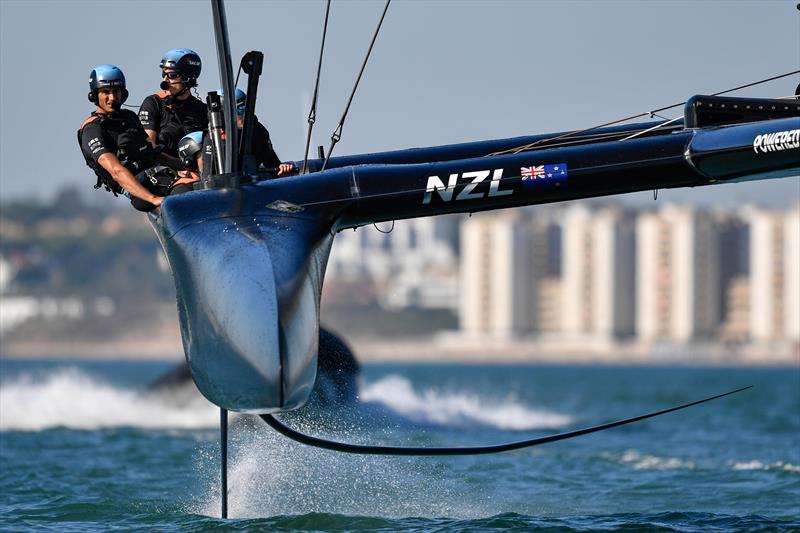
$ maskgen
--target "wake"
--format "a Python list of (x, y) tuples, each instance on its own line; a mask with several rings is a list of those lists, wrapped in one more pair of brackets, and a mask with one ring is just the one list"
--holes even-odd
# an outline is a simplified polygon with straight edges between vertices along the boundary
[(564, 427), (574, 422), (573, 417), (530, 407), (513, 400), (490, 400), (470, 392), (440, 392), (432, 388), (421, 392), (415, 391), (410, 381), (402, 376), (392, 375), (364, 387), (360, 395), (361, 401), (382, 403), (397, 413), (414, 421), (441, 425), (458, 426), (480, 425), (505, 430), (526, 430)]
[[(41, 375), (21, 374), (0, 384), (0, 430), (37, 431), (60, 427), (87, 430), (118, 427), (198, 429), (216, 429), (219, 421), (218, 408), (203, 398), (189, 383), (186, 390), (177, 390), (168, 394), (143, 394), (140, 390), (119, 386), (89, 375), (74, 367), (62, 367)], [(537, 409), (512, 400), (491, 400), (469, 391), (441, 392), (434, 389), (415, 391), (408, 378), (393, 375), (363, 386), (359, 398), (365, 407), (378, 405), (413, 422), (457, 427), (478, 425), (505, 430), (526, 430), (565, 427), (573, 422), (573, 417)]]
[(38, 431), (58, 427), (89, 430), (116, 427), (202, 429), (217, 427), (219, 419), (218, 409), (197, 394), (186, 405), (175, 405), (164, 397), (142, 395), (140, 391), (119, 387), (90, 376), (75, 368), (60, 368), (42, 376), (21, 375), (2, 383), (0, 387), (0, 430)]

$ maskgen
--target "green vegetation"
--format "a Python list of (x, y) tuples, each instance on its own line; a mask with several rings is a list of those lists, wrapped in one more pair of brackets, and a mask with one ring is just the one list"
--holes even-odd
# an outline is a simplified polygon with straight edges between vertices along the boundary
[(109, 297), (115, 301), (130, 303), (155, 300), (169, 301), (175, 297), (169, 273), (163, 266), (159, 267), (160, 246), (142, 215), (131, 210), (127, 203), (109, 196), (108, 207), (86, 205), (75, 190), (65, 190), (51, 204), (32, 200), (0, 204), (0, 254), (16, 273), (6, 293), (39, 296)]

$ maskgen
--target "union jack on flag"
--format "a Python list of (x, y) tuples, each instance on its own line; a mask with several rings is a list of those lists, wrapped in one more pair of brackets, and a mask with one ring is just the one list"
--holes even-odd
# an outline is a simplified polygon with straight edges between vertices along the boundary
[(521, 167), (521, 175), (522, 181), (529, 180), (534, 180), (538, 178), (544, 178), (545, 170), (543, 165), (538, 166)]

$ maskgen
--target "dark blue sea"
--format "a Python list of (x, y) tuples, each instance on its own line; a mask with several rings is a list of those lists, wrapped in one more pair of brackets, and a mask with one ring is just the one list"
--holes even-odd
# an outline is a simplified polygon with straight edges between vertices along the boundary
[(348, 455), (305, 447), (275, 433), (256, 418), (231, 418), (229, 481), (229, 521), (219, 520), (218, 410), (187, 387), (152, 395), (143, 389), (171, 366), (163, 363), (95, 362), (40, 362), (0, 360), (0, 531), (412, 531), (469, 532), (505, 530), (562, 532), (605, 531), (755, 532), (800, 531), (800, 369), (714, 368), (427, 364), (364, 364), (357, 405), (339, 406), (315, 402), (284, 420), (309, 433), (359, 443), (444, 446), (497, 443), (547, 434), (644, 413), (750, 384), (755, 388), (730, 397), (624, 427), (535, 448), (491, 456), (421, 458)]

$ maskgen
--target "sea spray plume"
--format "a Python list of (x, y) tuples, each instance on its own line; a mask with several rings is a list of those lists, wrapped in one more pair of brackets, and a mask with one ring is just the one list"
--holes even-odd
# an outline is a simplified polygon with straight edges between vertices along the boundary
[(94, 429), (106, 427), (176, 428), (191, 429), (214, 427), (218, 421), (215, 406), (198, 396), (183, 406), (171, 405), (156, 397), (143, 397), (137, 390), (119, 387), (93, 377), (73, 367), (60, 367), (36, 377), (28, 373), (4, 381), (0, 390), (0, 430), (37, 431), (57, 427), (65, 427), (79, 429)]
[[(459, 478), (448, 476), (439, 461), (434, 459), (414, 461), (398, 458), (344, 455), (329, 451), (303, 447), (299, 449), (291, 442), (272, 432), (265, 433), (260, 422), (253, 416), (241, 416), (236, 418), (231, 427), (231, 461), (229, 465), (229, 517), (240, 518), (318, 513), (395, 518), (412, 516), (431, 517), (447, 516), (474, 519), (493, 514), (498, 506), (491, 492), (476, 493)], [(218, 458), (215, 451), (208, 450), (198, 456), (196, 466), (204, 487), (199, 499), (186, 511), (212, 516), (219, 512)], [(343, 438), (343, 431), (320, 430), (332, 437)], [(309, 421), (304, 430), (321, 431)], [(361, 438), (377, 438), (372, 434)], [(350, 438), (356, 436), (345, 431)]]

